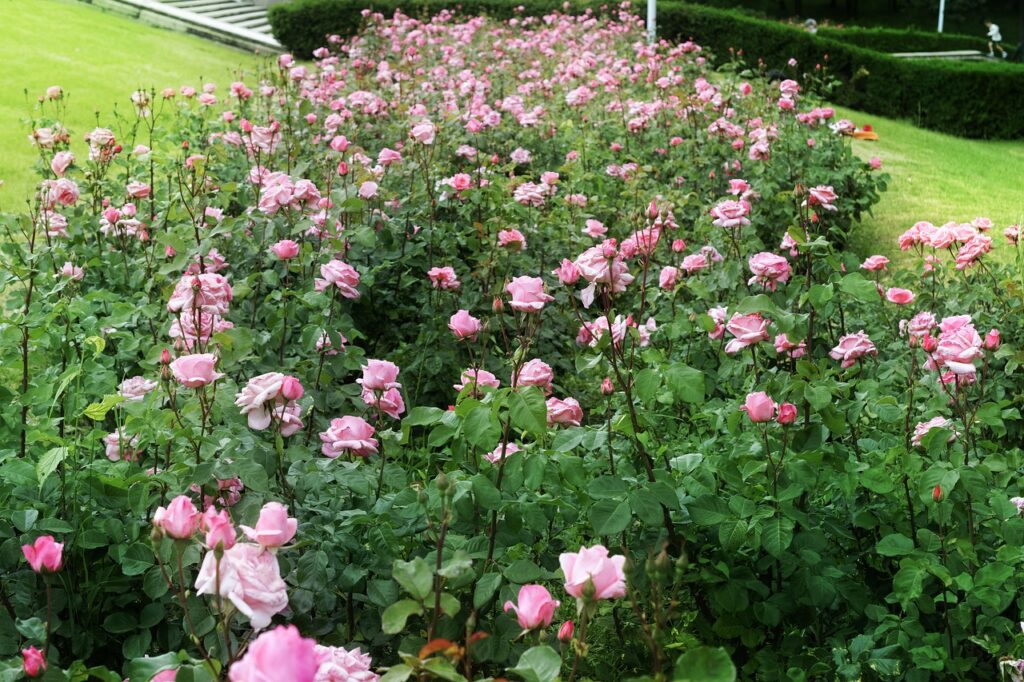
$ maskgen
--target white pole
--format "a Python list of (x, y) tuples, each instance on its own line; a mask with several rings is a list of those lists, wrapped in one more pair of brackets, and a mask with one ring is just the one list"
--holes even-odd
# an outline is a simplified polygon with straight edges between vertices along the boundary
[(649, 44), (654, 44), (656, 37), (656, 0), (648, 0), (647, 5), (647, 36)]
[(937, 30), (940, 34), (943, 32), (944, 18), (945, 0), (940, 0), (939, 7), (938, 24)]

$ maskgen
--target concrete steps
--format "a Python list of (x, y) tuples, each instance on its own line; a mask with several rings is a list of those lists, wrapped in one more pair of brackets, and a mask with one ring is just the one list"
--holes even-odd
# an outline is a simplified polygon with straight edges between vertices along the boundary
[(81, 0), (99, 8), (133, 18), (154, 26), (190, 34), (224, 43), (238, 48), (261, 53), (276, 53), (283, 49), (272, 35), (265, 8), (256, 6), (251, 0)]

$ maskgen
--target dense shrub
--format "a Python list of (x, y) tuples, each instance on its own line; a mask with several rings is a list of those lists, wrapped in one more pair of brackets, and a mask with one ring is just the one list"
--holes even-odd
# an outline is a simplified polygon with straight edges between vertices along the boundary
[[(983, 41), (970, 37), (934, 36), (920, 32), (879, 29), (824, 29), (815, 37), (799, 28), (777, 22), (758, 19), (737, 11), (669, 1), (659, 3), (658, 23), (660, 36), (674, 40), (695, 39), (721, 55), (740, 50), (747, 61), (761, 60), (770, 68), (781, 68), (793, 57), (806, 69), (822, 63), (843, 83), (828, 93), (833, 101), (879, 115), (910, 119), (920, 126), (965, 137), (986, 138), (1024, 138), (1024, 118), (1018, 115), (1024, 108), (1024, 66), (1013, 64), (926, 60), (909, 61), (890, 57), (883, 52), (967, 48), (977, 49)], [(420, 0), (411, 3), (394, 0), (302, 0), (272, 8), (271, 19), (277, 39), (300, 54), (309, 54), (331, 34), (349, 35), (359, 27), (362, 8), (369, 7), (388, 14), (399, 8), (428, 15), (451, 8), (452, 4), (435, 0)], [(525, 15), (538, 15), (562, 4), (541, 0), (523, 3), (500, 0), (477, 0), (459, 3), (463, 11), (505, 18), (518, 13), (521, 5)]]
[(896, 29), (877, 27), (869, 28), (852, 26), (843, 28), (823, 27), (819, 28), (817, 36), (837, 40), (880, 52), (892, 53), (899, 52), (920, 52), (964, 50), (972, 50), (987, 51), (987, 41), (982, 37), (958, 34), (929, 32), (906, 29)]
[[(134, 92), (108, 128), (69, 132), (60, 125), (69, 99), (56, 87), (41, 96), (31, 135), (39, 151), (40, 191), (26, 213), (0, 216), (0, 286), (0, 671), (6, 680), (40, 672), (55, 680), (359, 682), (418, 680), (701, 680), (766, 679), (995, 678), (998, 656), (1020, 654), (1024, 552), (1020, 390), (1021, 274), (991, 257), (990, 222), (917, 224), (901, 238), (909, 268), (836, 248), (887, 183), (878, 165), (852, 156), (844, 123), (807, 92), (813, 80), (768, 83), (710, 69), (699, 44), (646, 46), (638, 20), (555, 16), (502, 23), (440, 15), (428, 22), (371, 14), (362, 34), (319, 51), (315, 64), (298, 64), (287, 54), (247, 84)], [(71, 154), (71, 134), (89, 142), (88, 154)]]

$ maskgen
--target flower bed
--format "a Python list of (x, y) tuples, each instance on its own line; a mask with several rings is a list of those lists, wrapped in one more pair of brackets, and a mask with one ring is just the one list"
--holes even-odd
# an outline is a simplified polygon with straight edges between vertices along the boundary
[(87, 134), (89, 158), (73, 158), (60, 122), (67, 101), (57, 88), (44, 96), (32, 138), (40, 151), (41, 192), (27, 215), (5, 216), (0, 476), (3, 591), (0, 645), (8, 671), (73, 679), (387, 680), (688, 678), (785, 677), (791, 669), (851, 679), (872, 671), (995, 669), (990, 657), (1010, 652), (1020, 520), (1005, 490), (1020, 462), (1012, 373), (1017, 358), (990, 325), (1013, 337), (1017, 292), (986, 264), (989, 223), (917, 225), (902, 239), (928, 266), (924, 276), (837, 249), (886, 184), (884, 172), (850, 154), (851, 125), (802, 95), (812, 82), (753, 83), (710, 68), (697, 44), (646, 46), (638, 19), (561, 16), (495, 22), (441, 15), (428, 22), (369, 14), (360, 36), (330, 41), (309, 67), (284, 54), (257, 82), (133, 93), (131, 112)]

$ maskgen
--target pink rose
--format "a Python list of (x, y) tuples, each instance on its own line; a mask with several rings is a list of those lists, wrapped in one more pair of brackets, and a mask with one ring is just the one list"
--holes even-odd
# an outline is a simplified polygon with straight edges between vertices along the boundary
[(295, 626), (290, 625), (278, 627), (262, 634), (251, 643), (244, 656), (230, 667), (228, 678), (231, 682), (267, 682), (271, 680), (286, 680), (290, 682), (315, 682), (321, 658), (317, 651), (317, 645), (314, 639), (303, 638)]
[(506, 285), (505, 290), (511, 297), (510, 306), (517, 311), (527, 313), (535, 313), (541, 311), (547, 302), (554, 300), (552, 296), (545, 294), (543, 280), (538, 277), (520, 276), (512, 279), (510, 283)]
[(541, 388), (545, 393), (549, 393), (552, 389), (553, 371), (551, 367), (546, 363), (538, 359), (532, 359), (524, 364), (520, 369), (518, 375), (513, 376), (512, 387), (525, 386), (535, 386)]
[(503, 230), (498, 233), (498, 247), (506, 247), (511, 251), (519, 251), (526, 248), (526, 237), (518, 230), (511, 229), (507, 230)]
[(474, 317), (466, 310), (461, 309), (451, 316), (448, 326), (457, 340), (466, 340), (464, 339), (476, 340), (477, 336), (482, 328), (480, 320)]
[(127, 184), (126, 189), (126, 193), (133, 198), (145, 198), (149, 196), (151, 192), (151, 188), (148, 184), (138, 181), (132, 181)]
[(53, 159), (51, 160), (50, 167), (56, 176), (63, 177), (68, 169), (74, 162), (74, 155), (68, 151), (60, 151), (55, 154)]
[(561, 424), (575, 426), (579, 426), (583, 417), (583, 412), (577, 400), (571, 397), (564, 400), (552, 397), (546, 401), (548, 426), (553, 426), (557, 424)]
[(564, 622), (560, 627), (557, 634), (557, 639), (561, 642), (566, 643), (572, 640), (574, 633), (574, 624), (572, 620)]
[(45, 535), (38, 537), (31, 546), (27, 544), (22, 546), (23, 555), (33, 570), (38, 573), (56, 573), (62, 568), (62, 557), (63, 543), (57, 543), (52, 536)]
[(575, 284), (579, 279), (581, 274), (574, 262), (567, 259), (563, 259), (559, 267), (552, 272), (559, 280), (562, 284), (567, 286)]
[(210, 353), (183, 355), (170, 363), (169, 367), (176, 380), (184, 386), (190, 388), (199, 388), (210, 384), (225, 375), (214, 370), (217, 362), (217, 357)]
[(789, 279), (791, 272), (790, 264), (786, 258), (769, 252), (760, 252), (750, 257), (748, 261), (749, 267), (753, 275), (748, 282), (748, 286), (758, 282), (771, 291), (775, 291), (777, 283), (784, 283)]
[(71, 262), (67, 260), (63, 265), (59, 273), (60, 276), (64, 278), (77, 281), (81, 281), (84, 277), (84, 270), (82, 267), (76, 266)]
[(402, 161), (402, 156), (400, 152), (387, 148), (383, 148), (378, 155), (378, 163), (384, 166), (388, 166), (394, 163), (398, 163)]
[(172, 313), (189, 313), (197, 308), (202, 312), (219, 315), (224, 315), (228, 312), (230, 303), (233, 298), (233, 291), (226, 278), (216, 273), (205, 273), (196, 275), (184, 275), (177, 284), (167, 305), (168, 311)]
[(999, 329), (992, 328), (986, 335), (984, 339), (984, 345), (987, 350), (993, 351), (998, 350), (1001, 344)]
[(625, 597), (626, 587), (624, 569), (625, 557), (620, 555), (609, 556), (607, 548), (601, 544), (588, 548), (581, 547), (577, 553), (562, 553), (559, 558), (561, 568), (565, 577), (565, 591), (579, 600), (588, 601)]
[(211, 504), (201, 516), (200, 521), (200, 528), (205, 534), (204, 544), (210, 549), (220, 548), (221, 550), (228, 549), (236, 544), (236, 533), (229, 514), (226, 510), (218, 510)]
[(906, 305), (911, 303), (914, 301), (915, 297), (914, 293), (908, 290), (899, 288), (889, 288), (884, 295), (889, 302), (899, 305)]
[(342, 647), (334, 647), (317, 645), (316, 650), (320, 663), (313, 682), (377, 682), (381, 678), (371, 671), (372, 659), (368, 654), (361, 653), (360, 649), (347, 650)]
[(672, 266), (665, 266), (659, 274), (659, 287), (665, 290), (672, 290), (677, 284), (679, 273), (678, 269)]
[[(460, 383), (454, 385), (453, 387), (460, 392), (468, 386), (474, 386), (478, 389), (484, 387), (497, 388), (500, 386), (500, 381), (492, 373), (482, 369), (470, 368), (463, 372), (460, 379)], [(482, 393), (478, 390), (474, 393)]]
[(762, 423), (770, 421), (774, 418), (778, 406), (776, 402), (764, 392), (755, 392), (747, 395), (744, 404), (739, 410), (746, 412), (751, 422), (758, 423)]
[(726, 330), (735, 337), (729, 341), (725, 348), (726, 353), (733, 354), (758, 343), (769, 339), (768, 330), (768, 321), (763, 319), (760, 314), (756, 313), (741, 315), (737, 313), (733, 315), (725, 326)]
[(285, 375), (278, 372), (271, 372), (254, 377), (248, 381), (246, 385), (236, 396), (235, 405), (241, 408), (240, 412), (247, 417), (249, 427), (255, 430), (264, 430), (270, 426), (272, 419), (272, 412), (275, 403), (280, 395)]
[(346, 452), (358, 457), (367, 457), (378, 452), (378, 441), (374, 439), (375, 429), (362, 418), (353, 416), (346, 416), (339, 418), (333, 419), (328, 430), (318, 435), (323, 443), (321, 450), (326, 457), (335, 458)]
[(453, 268), (449, 266), (443, 267), (435, 267), (430, 269), (427, 273), (434, 289), (449, 290), (455, 290), (459, 289), (461, 285)]
[(397, 388), (390, 388), (382, 392), (364, 388), (361, 393), (361, 397), (365, 404), (376, 409), (394, 419), (398, 419), (405, 410), (405, 405), (400, 390)]
[(618, 254), (614, 240), (608, 240), (599, 245), (588, 249), (576, 259), (575, 264), (583, 278), (590, 283), (608, 285), (613, 293), (620, 293), (626, 290), (627, 286), (634, 281), (634, 276), (628, 272), (628, 267)]
[(357, 299), (361, 296), (357, 288), (360, 282), (360, 274), (350, 265), (337, 259), (333, 259), (326, 264), (322, 265), (320, 270), (322, 277), (315, 280), (315, 287), (317, 291), (323, 291), (332, 285), (338, 288), (340, 294), (344, 297), (350, 299)]
[(777, 422), (782, 425), (789, 425), (794, 423), (799, 415), (796, 406), (792, 403), (782, 403), (778, 408)]
[(138, 454), (135, 448), (138, 442), (138, 437), (136, 436), (129, 438), (127, 443), (121, 443), (121, 434), (118, 430), (109, 434), (102, 439), (105, 446), (105, 454), (110, 461), (136, 461)]
[(860, 268), (870, 271), (877, 271), (885, 269), (890, 262), (887, 257), (880, 255), (874, 255), (867, 258), (860, 266)]
[(280, 547), (286, 544), (295, 536), (297, 528), (297, 520), (288, 516), (287, 507), (277, 502), (272, 501), (265, 504), (262, 508), (255, 528), (242, 525), (240, 527), (246, 537), (267, 549), (272, 549)]
[(523, 585), (518, 592), (517, 605), (510, 601), (506, 601), (503, 608), (506, 613), (510, 610), (514, 610), (519, 624), (525, 631), (550, 626), (555, 610), (560, 605), (560, 601), (554, 599), (546, 588), (540, 585), (534, 584), (530, 585)]
[(22, 657), (23, 669), (26, 675), (31, 678), (39, 676), (47, 670), (47, 664), (43, 652), (33, 646), (27, 648), (22, 650)]
[(809, 193), (807, 203), (810, 206), (819, 206), (824, 209), (831, 211), (836, 211), (837, 209), (833, 202), (838, 198), (832, 186), (821, 185), (808, 189)]
[(707, 257), (703, 254), (698, 253), (689, 255), (684, 258), (681, 265), (682, 269), (685, 270), (687, 274), (692, 274), (708, 267), (709, 263)]
[(585, 223), (585, 227), (583, 232), (592, 238), (599, 239), (603, 237), (607, 232), (607, 227), (602, 224), (601, 222), (594, 219), (588, 219)]
[(359, 187), (358, 192), (358, 196), (363, 199), (366, 200), (370, 199), (376, 196), (378, 192), (378, 183), (371, 181), (364, 181)]
[(436, 131), (435, 126), (429, 120), (425, 120), (413, 126), (410, 132), (410, 137), (421, 144), (430, 145), (434, 142)]
[(137, 402), (143, 400), (146, 395), (156, 389), (158, 385), (156, 382), (149, 380), (142, 376), (135, 376), (121, 382), (118, 387), (118, 394), (124, 397), (129, 401)]
[(913, 446), (920, 446), (922, 440), (929, 431), (935, 428), (940, 428), (952, 431), (947, 441), (951, 443), (956, 439), (957, 434), (953, 428), (953, 424), (949, 419), (939, 416), (925, 422), (919, 423), (915, 426), (914, 433), (911, 440)]
[(396, 381), (401, 369), (392, 362), (384, 360), (369, 359), (362, 369), (363, 374), (362, 378), (356, 380), (365, 390), (376, 391), (382, 391), (393, 388), (400, 388), (401, 384)]
[(492, 451), (483, 455), (486, 460), (492, 464), (498, 464), (499, 462), (515, 453), (520, 451), (520, 449), (515, 443), (509, 443), (504, 445), (500, 444)]
[(277, 557), (259, 545), (250, 543), (238, 543), (222, 552), (218, 563), (217, 552), (211, 550), (206, 553), (195, 583), (196, 595), (217, 594), (227, 599), (248, 618), (253, 629), (258, 630), (268, 627), (273, 616), (288, 607), (287, 587), (281, 577)]
[(929, 369), (937, 369), (932, 361), (937, 361), (941, 365), (958, 375), (972, 375), (977, 371), (973, 361), (983, 355), (982, 347), (983, 341), (967, 315), (944, 318), (940, 325), (940, 334), (934, 357), (929, 359), (925, 366)]
[(199, 527), (201, 515), (188, 496), (180, 495), (173, 499), (167, 507), (159, 506), (153, 517), (153, 525), (159, 528), (170, 537), (178, 539), (189, 539), (196, 533)]
[(286, 239), (277, 242), (270, 247), (275, 256), (280, 260), (289, 260), (295, 258), (299, 253), (299, 245), (294, 240)]
[(708, 334), (710, 340), (718, 340), (723, 338), (725, 333), (725, 325), (727, 314), (726, 308), (722, 307), (716, 307), (708, 310), (707, 313), (715, 325), (714, 329)]
[(710, 213), (715, 219), (712, 224), (720, 227), (729, 228), (736, 228), (751, 224), (747, 217), (751, 206), (745, 201), (726, 200), (721, 202), (712, 209)]
[(829, 353), (833, 359), (841, 361), (841, 368), (846, 369), (853, 365), (857, 360), (866, 355), (877, 356), (877, 349), (867, 335), (862, 330), (854, 334), (848, 334), (840, 338), (839, 343)]

